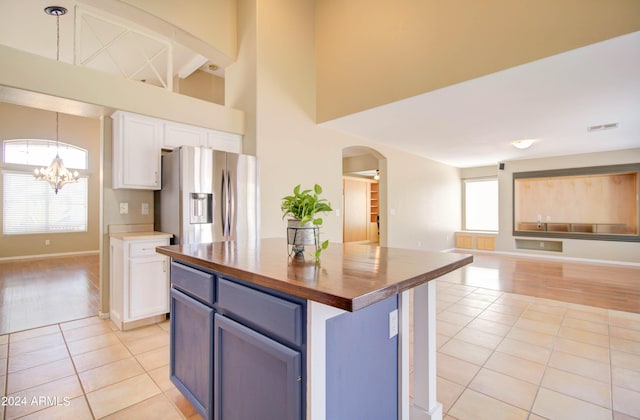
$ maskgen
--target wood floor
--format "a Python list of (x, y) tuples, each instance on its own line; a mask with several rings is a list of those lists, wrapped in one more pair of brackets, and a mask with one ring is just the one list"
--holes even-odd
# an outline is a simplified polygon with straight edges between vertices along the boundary
[(640, 267), (563, 261), (528, 257), (521, 257), (484, 253), (474, 253), (474, 263), (451, 274), (459, 284), (518, 294), (629, 312), (640, 313)]
[(25, 260), (5, 262), (0, 263), (0, 335), (23, 330), (97, 315), (99, 310), (99, 255), (65, 257), (37, 260)]
[[(448, 275), (447, 280), (465, 285), (512, 293), (629, 312), (640, 313), (640, 267), (579, 263), (491, 254), (475, 253), (473, 264)], [(8, 262), (0, 263), (0, 335), (8, 333), (97, 315), (99, 308), (99, 259), (97, 255)]]

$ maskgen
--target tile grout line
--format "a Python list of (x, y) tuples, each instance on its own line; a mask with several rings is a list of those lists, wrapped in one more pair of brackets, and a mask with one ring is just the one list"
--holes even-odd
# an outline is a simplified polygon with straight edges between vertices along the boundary
[[(8, 333), (7, 336), (7, 352), (5, 362), (5, 369), (4, 388), (3, 397), (7, 396), (8, 388), (8, 376), (9, 378), (8, 370), (9, 354), (10, 344), (10, 338)], [(6, 411), (7, 405), (3, 403), (2, 409), (0, 412), (0, 420), (5, 419), (6, 417)]]
[[(501, 297), (510, 295), (527, 297), (533, 299), (528, 301), (525, 309), (518, 315), (518, 319), (527, 319), (521, 317), (525, 312), (530, 309), (531, 304), (537, 302), (544, 305), (546, 300), (561, 304), (564, 309), (559, 324), (558, 329), (553, 336), (554, 338), (551, 346), (549, 350), (549, 355), (544, 364), (544, 370), (542, 373), (540, 381), (537, 385), (536, 392), (532, 402), (531, 408), (528, 413), (529, 417), (533, 415), (539, 416), (532, 412), (536, 400), (542, 387), (542, 382), (547, 371), (550, 366), (549, 363), (554, 352), (558, 352), (578, 357), (584, 357), (579, 355), (562, 351), (556, 348), (559, 339), (563, 338), (560, 331), (562, 327), (568, 319), (574, 319), (583, 320), (583, 318), (570, 316), (568, 311), (572, 309), (580, 311), (580, 308), (571, 307), (574, 305), (585, 306), (596, 309), (605, 309), (607, 317), (605, 322), (595, 321), (588, 318), (584, 320), (590, 323), (603, 324), (607, 324), (607, 337), (609, 344), (609, 369), (610, 403), (610, 407), (605, 407), (600, 404), (594, 402), (583, 398), (567, 394), (564, 392), (556, 391), (563, 395), (573, 399), (597, 406), (609, 411), (612, 416), (615, 411), (613, 404), (613, 372), (611, 341), (612, 337), (610, 332), (612, 327), (609, 315), (612, 310), (595, 306), (544, 298), (534, 297), (507, 292), (502, 292)], [(480, 289), (476, 287), (474, 291), (459, 297), (455, 302), (444, 301), (440, 301), (446, 303), (447, 307), (437, 313), (445, 312), (452, 306), (460, 303), (460, 301)], [(473, 319), (478, 319), (485, 311), (490, 310), (488, 306), (482, 312), (475, 316), (468, 322), (464, 324), (460, 331), (456, 332), (452, 337), (448, 337), (443, 346), (450, 340), (457, 337), (460, 332), (469, 326)], [(561, 371), (588, 379), (592, 379), (597, 382), (604, 383), (597, 379), (586, 376), (582, 373), (576, 373), (559, 368)], [(461, 393), (451, 404), (451, 408), (457, 403), (460, 397), (465, 390), (470, 389), (467, 383)], [(576, 340), (572, 338), (565, 338), (581, 344), (591, 344), (582, 340)], [(576, 328), (581, 331), (592, 332), (589, 328), (571, 327)], [(456, 283), (449, 283), (452, 285), (459, 285), (469, 287), (465, 285)], [(445, 288), (441, 291), (445, 293), (451, 286)], [(511, 325), (510, 332), (515, 327), (515, 323)], [(497, 298), (493, 301), (494, 305), (500, 298)], [(497, 353), (497, 345), (492, 354)], [(508, 333), (502, 338), (501, 343), (506, 337)], [(637, 354), (633, 352), (628, 352), (631, 354)], [(588, 360), (594, 360), (590, 358), (585, 358)], [(521, 359), (519, 356), (512, 356)], [(498, 398), (498, 401), (505, 402)], [(472, 377), (469, 383), (473, 381)], [(482, 367), (486, 366), (483, 363)], [(583, 311), (588, 313), (590, 311)], [(450, 414), (446, 413), (447, 415), (451, 416)], [(452, 296), (458, 296), (454, 294)], [(487, 289), (492, 291), (492, 289)], [(534, 332), (535, 330), (530, 330)], [(456, 358), (460, 360), (465, 360)]]
[[(466, 389), (466, 385), (462, 392), (451, 403), (449, 409), (446, 413), (443, 413), (443, 415), (448, 416), (455, 418), (449, 414), (449, 412), (457, 402)], [(447, 310), (447, 308), (448, 308), (454, 304), (460, 303), (458, 302), (463, 299), (473, 292), (470, 292), (454, 302), (450, 303), (443, 311)], [(471, 321), (469, 321), (458, 331), (456, 333), (453, 337), (448, 337), (450, 338), (446, 341), (448, 342), (461, 332)], [(437, 369), (437, 357), (438, 359), (437, 353), (440, 351), (437, 348), (436, 353), (436, 371)], [(452, 288), (455, 283), (452, 283), (452, 284), (453, 285), (446, 289)], [(437, 296), (438, 292), (436, 292), (436, 303), (437, 301)], [(437, 371), (436, 373), (436, 382), (437, 380)], [(436, 315), (436, 322), (437, 320), (437, 313)], [(437, 332), (437, 325), (436, 327), (436, 334)], [(478, 289), (474, 288), (474, 291)], [(446, 343), (442, 345), (444, 346), (447, 343), (445, 342)], [(436, 387), (436, 391), (437, 393), (437, 389)], [(436, 305), (437, 307), (437, 302)]]
[(537, 399), (543, 386), (542, 385), (549, 367), (549, 363), (555, 349), (555, 347), (560, 336), (560, 331), (566, 317), (566, 313), (568, 309), (568, 306), (564, 308), (563, 315), (552, 343), (549, 354), (545, 363), (539, 383), (537, 387), (536, 392), (532, 400), (531, 405), (529, 411), (529, 417), (532, 415), (540, 415), (533, 412), (535, 405)]
[[(509, 334), (514, 328), (517, 321), (516, 319), (516, 323), (510, 326), (508, 332), (504, 335), (500, 341), (492, 351), (490, 356), (485, 360), (478, 371), (468, 383), (464, 388), (463, 393), (468, 389), (472, 391), (477, 392), (490, 398), (494, 399), (510, 406), (519, 409), (523, 409), (512, 404), (489, 395), (482, 392), (471, 389), (469, 386), (473, 381), (480, 371), (485, 368), (495, 373), (496, 371), (485, 366), (488, 360), (498, 351), (497, 349), (500, 345), (506, 339)], [(527, 305), (520, 315), (518, 316), (518, 320), (522, 318), (522, 314), (528, 309), (532, 302), (527, 302)], [(476, 319), (489, 308), (490, 304), (485, 310), (479, 314), (473, 319)], [(527, 410), (527, 418), (531, 415), (531, 410)], [(511, 375), (506, 375), (501, 372), (497, 372), (506, 376), (513, 378)], [(501, 298), (508, 292), (502, 292), (500, 299)], [(493, 305), (499, 298), (496, 298), (492, 303)], [(517, 356), (513, 357), (521, 358)], [(534, 399), (535, 402), (535, 396)]]
[[(554, 340), (551, 347), (549, 351), (549, 355), (544, 365), (544, 369), (540, 381), (537, 386), (536, 393), (533, 399), (529, 410), (528, 411), (528, 416), (535, 415), (539, 416), (532, 411), (535, 404), (536, 398), (537, 398), (542, 387), (542, 382), (549, 366), (549, 363), (557, 342), (560, 337), (560, 330), (564, 322), (567, 317), (567, 313), (570, 308), (570, 303), (568, 302), (557, 301), (552, 299), (549, 299), (555, 302), (559, 302), (564, 304), (564, 309), (560, 323), (558, 327), (558, 330), (554, 336)], [(607, 409), (604, 407), (591, 401), (586, 400), (582, 398), (576, 397), (562, 392), (556, 391), (563, 395), (591, 404)], [(530, 305), (535, 302), (529, 301), (526, 307), (518, 317), (518, 320), (523, 319), (522, 315), (528, 310), (530, 309)], [(487, 394), (480, 392), (482, 394), (506, 404), (513, 406), (513, 405)], [(515, 327), (515, 322), (511, 327), (508, 333), (501, 339), (502, 343), (507, 336)], [(469, 385), (477, 375), (477, 372), (474, 376), (464, 388), (463, 392), (469, 388), (470, 390)], [(479, 318), (482, 313), (483, 313), (490, 308), (488, 307), (480, 313), (474, 317), (474, 320)], [(609, 410), (612, 415), (614, 411), (612, 401)], [(492, 350), (492, 355), (496, 353), (497, 349), (500, 344), (499, 344)], [(484, 368), (488, 369), (492, 371), (494, 370), (485, 367), (486, 360), (481, 367), (481, 369)], [(610, 378), (610, 386), (613, 387), (613, 381), (611, 377)], [(460, 396), (452, 403), (452, 408), (458, 400)], [(463, 329), (467, 327), (473, 320), (463, 326)], [(494, 305), (499, 298), (496, 298), (492, 303)], [(458, 331), (454, 337), (450, 337), (449, 339), (455, 338), (459, 333)], [(609, 363), (611, 360), (611, 354), (609, 351)], [(544, 299), (546, 298), (535, 298), (534, 296), (534, 300)], [(511, 294), (507, 292), (503, 292), (502, 296), (506, 294)], [(612, 375), (612, 370), (610, 366), (610, 376)], [(578, 376), (584, 377), (584, 375), (576, 374)], [(517, 356), (513, 356), (521, 359), (523, 358)], [(610, 397), (612, 400), (612, 389)], [(545, 302), (537, 302), (543, 304)], [(513, 376), (507, 375), (508, 376), (513, 378)], [(610, 341), (610, 334), (608, 337)], [(592, 320), (588, 322), (593, 322)], [(473, 342), (469, 344), (474, 344)], [(522, 360), (527, 360), (526, 358)], [(515, 408), (520, 408), (519, 406)], [(561, 370), (565, 371), (562, 368)], [(577, 341), (581, 343), (581, 341)], [(608, 326), (608, 319), (607, 324)], [(466, 297), (469, 295), (465, 296)], [(528, 318), (523, 318), (526, 319)], [(521, 340), (516, 340), (519, 341)], [(525, 343), (527, 342), (522, 342)], [(450, 356), (453, 357), (455, 356)], [(480, 391), (475, 391), (478, 392)]]
[[(510, 403), (501, 400), (492, 396), (476, 390), (469, 388), (469, 386), (477, 376), (480, 371), (484, 368), (487, 362), (497, 351), (498, 346), (506, 339), (508, 334), (512, 331), (515, 326), (515, 322), (514, 324), (510, 326), (509, 331), (504, 335), (500, 341), (492, 351), (488, 358), (484, 361), (480, 368), (469, 381), (464, 387), (462, 392), (460, 394), (451, 404), (450, 410), (455, 405), (462, 395), (466, 390), (470, 390), (478, 393), (520, 410), (523, 409)], [(488, 308), (498, 300), (509, 292), (501, 292), (500, 296), (496, 297), (494, 300), (469, 322), (465, 324), (463, 328), (454, 335), (454, 337), (450, 337), (450, 339), (456, 338), (457, 335), (463, 330), (468, 327), (470, 323), (479, 318), (480, 315), (489, 309)], [(519, 315), (518, 319), (522, 318), (522, 314), (528, 309), (532, 302), (527, 302), (527, 305), (524, 311)], [(459, 300), (461, 300), (467, 297), (471, 294), (482, 288), (476, 287), (475, 286), (475, 290), (466, 295)], [(469, 363), (472, 363), (458, 358), (454, 356), (449, 356)], [(528, 418), (531, 414), (531, 409), (526, 413)], [(506, 376), (513, 377), (500, 372), (499, 372), (497, 372)], [(453, 417), (447, 411), (446, 415)], [(492, 369), (486, 368), (491, 371), (496, 372)], [(477, 345), (478, 344), (470, 343), (469, 344)], [(483, 289), (486, 290), (492, 290), (490, 289)], [(537, 388), (539, 389), (540, 383)], [(460, 303), (458, 301), (454, 303)], [(486, 332), (481, 330), (479, 331)], [(484, 347), (479, 345), (477, 346)], [(500, 324), (502, 323), (496, 322)], [(535, 396), (534, 399), (535, 402)]]
[[(142, 374), (135, 376), (147, 375), (158, 389), (159, 393), (148, 397), (130, 406), (124, 407), (108, 415), (110, 416), (128, 409), (133, 406), (154, 398), (159, 395), (162, 395), (183, 419), (187, 418), (178, 407), (171, 399), (165, 390), (163, 390), (150, 374), (149, 372), (139, 360), (136, 354), (133, 354), (126, 343), (122, 339), (118, 334), (114, 334), (118, 340), (119, 343), (125, 347), (133, 359), (140, 365), (143, 370)], [(123, 382), (132, 378), (126, 378), (100, 388), (101, 389)], [(164, 333), (168, 333), (161, 328), (157, 327)], [(142, 339), (146, 337), (142, 337), (137, 339)], [(127, 331), (119, 331), (123, 333)], [(99, 389), (92, 391), (93, 392)], [(151, 351), (156, 349), (152, 349)]]
[(609, 371), (609, 385), (610, 395), (609, 397), (612, 416), (614, 416), (615, 410), (613, 398), (614, 387), (613, 378), (612, 350), (611, 341), (611, 335), (610, 314), (610, 310), (608, 309), (606, 310), (607, 322), (607, 327), (608, 345), (609, 355), (608, 359)]
[(96, 418), (95, 414), (88, 400), (87, 393), (81, 380), (77, 368), (76, 364), (71, 354), (68, 344), (67, 338), (59, 323), (58, 325), (61, 333), (71, 362), (74, 370), (74, 373), (79, 384), (83, 395), (82, 395), (92, 417), (95, 420)]

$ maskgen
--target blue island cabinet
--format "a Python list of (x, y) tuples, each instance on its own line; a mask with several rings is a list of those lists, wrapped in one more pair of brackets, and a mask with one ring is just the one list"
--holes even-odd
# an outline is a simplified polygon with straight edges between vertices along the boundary
[(279, 420), (296, 420), (304, 418), (304, 334), (305, 300), (273, 292), (213, 272), (209, 272), (174, 261), (171, 270), (171, 339), (170, 378), (203, 418), (222, 420), (228, 419), (241, 420), (268, 419)]
[[(322, 262), (289, 257), (283, 253), (287, 246), (285, 238), (269, 238), (251, 244), (234, 241), (157, 247), (157, 252), (172, 258), (171, 357), (171, 380), (204, 418), (222, 420), (304, 419), (309, 420), (442, 420), (442, 405), (436, 401), (436, 315), (435, 306), (436, 278), (473, 262), (473, 256), (469, 255), (350, 244), (334, 244), (322, 253)], [(414, 363), (410, 372), (410, 349)]]
[(296, 420), (301, 418), (301, 395), (302, 387), (301, 364), (301, 353), (279, 343), (224, 316), (216, 315), (214, 332), (215, 342), (214, 371), (216, 392), (214, 399), (216, 419), (233, 419)]
[(215, 278), (213, 274), (204, 272), (172, 261), (171, 268), (170, 313), (170, 379), (204, 419), (213, 418), (213, 371), (208, 367), (212, 366), (214, 349), (213, 332), (215, 312), (213, 308), (215, 285)]

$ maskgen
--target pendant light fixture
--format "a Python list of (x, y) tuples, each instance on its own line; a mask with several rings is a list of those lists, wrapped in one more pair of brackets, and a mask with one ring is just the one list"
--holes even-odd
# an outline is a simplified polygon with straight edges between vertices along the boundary
[[(56, 194), (65, 184), (77, 182), (79, 175), (77, 171), (71, 172), (65, 167), (63, 162), (58, 153), (59, 145), (59, 113), (56, 111), (56, 156), (47, 168), (38, 168), (34, 170), (35, 179), (49, 182), (54, 189)], [(44, 9), (45, 13), (56, 17), (57, 23), (57, 48), (56, 61), (59, 61), (60, 45), (60, 27), (59, 22), (60, 16), (66, 14), (67, 9), (59, 6), (49, 6)]]

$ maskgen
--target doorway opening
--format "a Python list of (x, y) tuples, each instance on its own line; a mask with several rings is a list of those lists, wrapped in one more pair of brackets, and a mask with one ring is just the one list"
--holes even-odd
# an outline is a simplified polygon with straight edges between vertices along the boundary
[(342, 156), (343, 200), (343, 243), (364, 243), (386, 245), (386, 189), (387, 183), (386, 158), (376, 150), (365, 146), (352, 146), (343, 149)]

